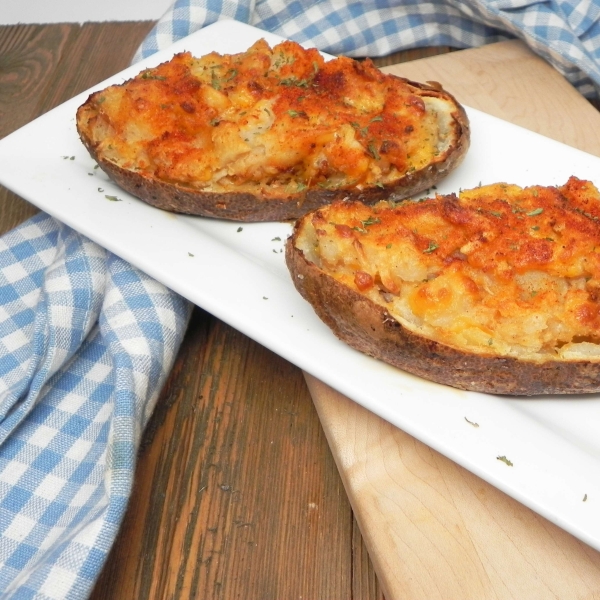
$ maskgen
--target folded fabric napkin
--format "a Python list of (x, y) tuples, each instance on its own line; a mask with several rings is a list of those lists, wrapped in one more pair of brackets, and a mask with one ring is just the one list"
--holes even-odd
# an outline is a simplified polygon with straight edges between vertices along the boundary
[(600, 0), (367, 0), (347, 2), (332, 0), (177, 0), (150, 33), (137, 54), (138, 58), (145, 57), (181, 38), (219, 19), (235, 19), (301, 43), (311, 44), (323, 51), (357, 57), (368, 56), (383, 56), (401, 50), (426, 46), (446, 45), (458, 48), (477, 47), (491, 42), (517, 37), (525, 41), (531, 49), (546, 59), (588, 98), (598, 97), (600, 93)]
[(18, 599), (40, 598), (49, 599), (84, 598), (89, 595), (117, 533), (130, 494), (140, 437), (180, 345), (190, 311), (188, 303), (132, 266), (42, 212), (0, 239), (0, 597)]
[[(129, 499), (140, 438), (184, 334), (190, 311), (189, 303), (112, 254), (42, 213), (0, 238), (0, 598), (76, 599), (88, 597), (117, 533)], [(518, 36), (550, 62), (588, 97), (597, 97), (600, 89), (600, 4), (598, 0), (533, 2), (525, 0), (373, 0), (345, 3), (334, 0), (177, 0), (148, 36), (135, 57), (142, 58), (219, 19), (232, 18), (337, 55), (380, 56), (408, 48), (441, 45), (465, 48)]]

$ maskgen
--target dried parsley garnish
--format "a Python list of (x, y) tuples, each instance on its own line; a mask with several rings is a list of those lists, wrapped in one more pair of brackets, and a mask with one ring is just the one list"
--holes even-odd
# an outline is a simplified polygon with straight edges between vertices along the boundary
[(539, 215), (540, 214), (543, 212), (543, 208), (537, 208), (527, 213), (525, 214), (530, 217)]
[(439, 247), (434, 241), (430, 240), (429, 242), (428, 249), (427, 247), (424, 251), (423, 249), (423, 253), (427, 253), (426, 254), (434, 252)]

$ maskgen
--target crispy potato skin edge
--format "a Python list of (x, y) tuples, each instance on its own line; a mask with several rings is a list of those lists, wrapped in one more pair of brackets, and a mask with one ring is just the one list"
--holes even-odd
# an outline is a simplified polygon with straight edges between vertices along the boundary
[(464, 109), (452, 95), (442, 89), (403, 79), (424, 96), (442, 97), (451, 101), (455, 106), (452, 116), (456, 142), (447, 150), (441, 160), (406, 175), (392, 184), (384, 187), (375, 187), (363, 190), (326, 190), (319, 188), (307, 188), (303, 193), (276, 198), (266, 198), (249, 193), (237, 192), (224, 193), (204, 192), (178, 184), (158, 180), (137, 172), (125, 169), (102, 157), (80, 121), (81, 107), (78, 112), (77, 129), (81, 140), (92, 157), (109, 177), (123, 189), (154, 207), (172, 212), (246, 222), (282, 221), (299, 218), (305, 214), (320, 207), (342, 199), (359, 200), (370, 205), (382, 199), (400, 200), (419, 193), (436, 184), (461, 163), (470, 145), (470, 130), (468, 118)]
[(483, 355), (461, 351), (411, 332), (389, 315), (385, 309), (364, 296), (340, 283), (305, 258), (304, 253), (295, 246), (296, 233), (303, 225), (301, 220), (296, 225), (293, 233), (286, 243), (286, 262), (296, 289), (312, 306), (317, 314), (339, 339), (355, 349), (405, 371), (429, 380), (464, 390), (505, 395), (532, 396), (552, 394), (580, 394), (600, 391), (600, 363), (584, 361), (549, 361), (540, 363), (490, 355)]

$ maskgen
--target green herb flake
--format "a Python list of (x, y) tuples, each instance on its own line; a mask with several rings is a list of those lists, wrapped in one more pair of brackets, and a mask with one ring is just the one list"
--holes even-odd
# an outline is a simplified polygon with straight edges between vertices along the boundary
[(470, 420), (465, 416), (464, 418), (467, 423), (468, 423), (475, 428), (479, 428), (479, 424)]
[(104, 193), (104, 189), (99, 187), (98, 190), (98, 192), (102, 193), (103, 191)]
[(368, 153), (376, 160), (380, 160), (380, 156), (374, 143), (370, 141), (367, 147)]
[(243, 230), (243, 226), (242, 228), (241, 226), (237, 228), (237, 232), (241, 232)]
[(390, 243), (386, 245), (386, 249), (388, 249), (392, 248), (392, 244)]
[(217, 75), (213, 69), (211, 76), (211, 85), (215, 90), (220, 91), (221, 89), (221, 83)]
[(166, 76), (162, 76), (156, 75), (149, 71), (145, 71), (141, 76), (141, 79), (150, 80), (158, 80), (162, 81), (166, 80)]
[(309, 86), (308, 80), (305, 79), (301, 80), (291, 77), (292, 78), (282, 79), (279, 84), (288, 87), (294, 86), (297, 87), (301, 87), (305, 88)]
[(506, 456), (502, 455), (503, 456), (498, 456), (496, 457), (499, 461), (503, 462), (508, 466), (512, 467), (513, 465), (512, 461), (509, 460)]
[(530, 217), (539, 215), (543, 213), (543, 208), (537, 208), (527, 213), (525, 214)]
[(598, 221), (598, 217), (594, 216), (591, 214), (581, 210), (582, 209), (577, 208), (573, 209), (577, 212), (578, 212), (584, 216), (595, 221)]
[(586, 502), (588, 497), (587, 492), (585, 495), (584, 493), (583, 500), (581, 501)]
[(281, 239), (278, 235), (277, 237), (274, 238), (270, 241), (281, 241)]
[(109, 200), (110, 201), (117, 202), (121, 201), (121, 199), (113, 195), (105, 195), (105, 198)]
[(194, 257), (196, 255), (192, 254), (194, 253), (188, 252), (188, 256), (190, 257)]
[(367, 220), (361, 221), (361, 223), (365, 228), (372, 225), (376, 224), (381, 223), (381, 221), (378, 217), (369, 216)]
[(439, 247), (434, 241), (430, 240), (429, 242), (428, 249), (427, 247), (424, 251), (423, 249), (423, 253), (428, 254), (434, 252)]

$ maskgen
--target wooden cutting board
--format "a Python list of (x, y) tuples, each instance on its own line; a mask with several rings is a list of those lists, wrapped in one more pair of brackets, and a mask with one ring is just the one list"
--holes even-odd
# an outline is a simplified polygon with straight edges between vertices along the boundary
[[(308, 375), (305, 376), (358, 522), (387, 600), (531, 600), (600, 598), (600, 553), (594, 550), (456, 464)], [(516, 40), (397, 65), (383, 69), (418, 81), (437, 80), (463, 103), (581, 149), (600, 156), (600, 114), (552, 68)]]

